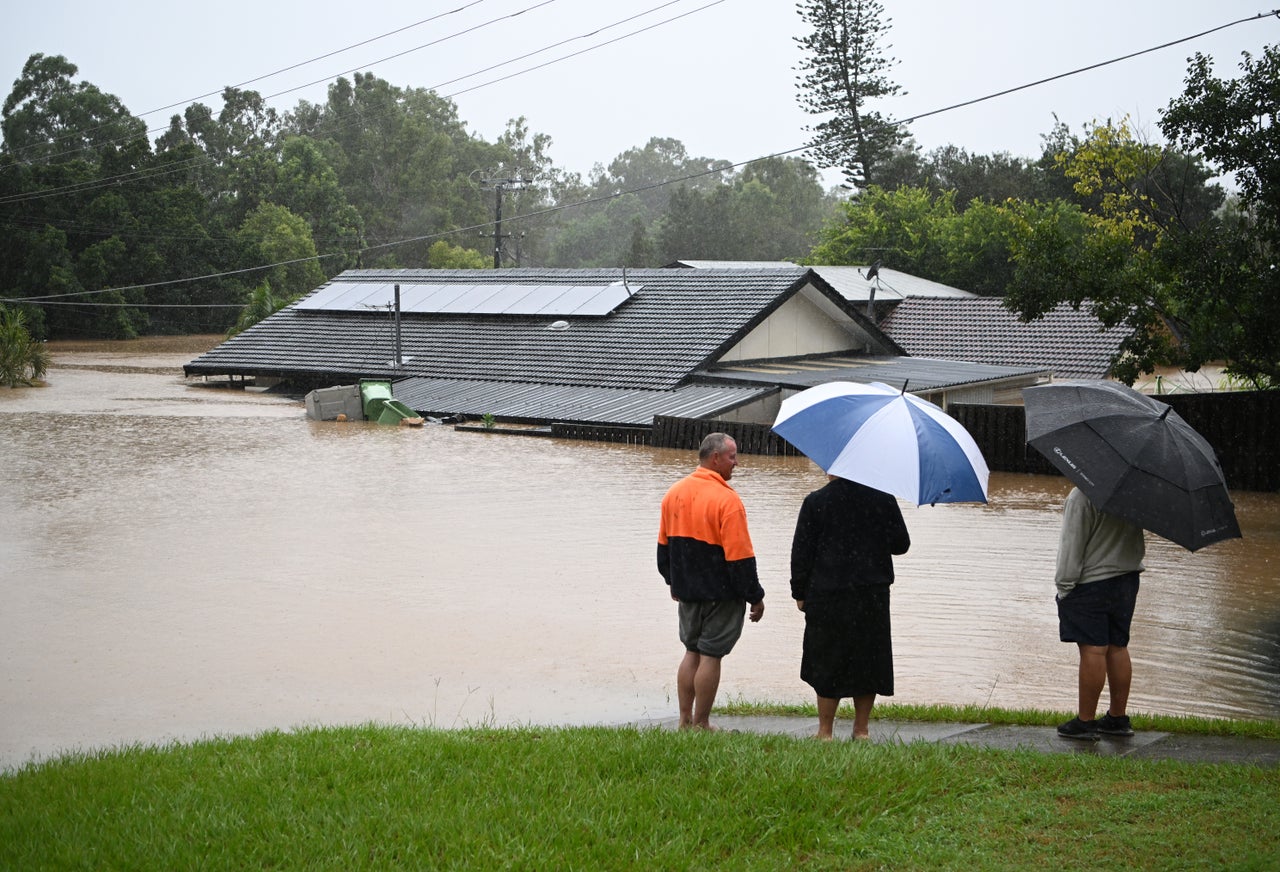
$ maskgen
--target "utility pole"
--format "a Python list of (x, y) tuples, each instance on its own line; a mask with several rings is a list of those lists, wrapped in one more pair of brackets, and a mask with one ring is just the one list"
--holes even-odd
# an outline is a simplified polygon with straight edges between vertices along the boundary
[[(493, 254), (494, 260), (493, 264), (495, 269), (501, 268), (502, 250), (502, 241), (511, 235), (502, 233), (502, 219), (503, 193), (508, 190), (515, 191), (521, 190), (532, 183), (533, 179), (524, 177), (523, 173), (518, 171), (514, 176), (501, 178), (495, 177), (481, 179), (481, 185), (486, 188), (491, 187), (495, 190), (495, 212), (494, 231), (491, 235), (494, 241)], [(481, 233), (481, 238), (488, 238), (490, 234)], [(520, 259), (517, 254), (517, 267)]]

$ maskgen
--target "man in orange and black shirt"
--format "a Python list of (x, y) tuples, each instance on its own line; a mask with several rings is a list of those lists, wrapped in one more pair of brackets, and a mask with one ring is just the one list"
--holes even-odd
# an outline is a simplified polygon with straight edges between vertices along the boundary
[(737, 443), (725, 433), (712, 433), (701, 442), (698, 469), (671, 487), (662, 501), (657, 553), (658, 568), (678, 606), (680, 639), (687, 649), (676, 674), (681, 728), (712, 729), (709, 718), (720, 681), (721, 659), (730, 652), (741, 635), (749, 602), (751, 622), (758, 622), (764, 614), (764, 592), (758, 580), (755, 556), (748, 532), (745, 509), (738, 494), (727, 484), (737, 463)]

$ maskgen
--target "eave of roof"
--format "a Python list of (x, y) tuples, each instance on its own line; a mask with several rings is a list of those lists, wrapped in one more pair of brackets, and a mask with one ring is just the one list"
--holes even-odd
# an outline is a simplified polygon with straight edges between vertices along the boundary
[(877, 356), (838, 356), (707, 368), (697, 373), (698, 380), (716, 384), (768, 384), (802, 389), (833, 381), (880, 382), (899, 387), (906, 384), (911, 391), (941, 390), (986, 383), (995, 383), (1017, 380), (1033, 381), (1048, 377), (1049, 370), (1042, 367), (1017, 367), (913, 357)]

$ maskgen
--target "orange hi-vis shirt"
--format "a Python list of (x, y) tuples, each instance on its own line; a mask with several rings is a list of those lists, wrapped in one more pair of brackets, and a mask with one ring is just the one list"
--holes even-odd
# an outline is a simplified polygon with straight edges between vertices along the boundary
[(688, 603), (731, 599), (757, 603), (765, 596), (758, 579), (755, 557), (747, 526), (746, 512), (740, 497), (718, 473), (701, 466), (669, 489), (662, 501), (657, 551), (658, 569), (676, 598)]

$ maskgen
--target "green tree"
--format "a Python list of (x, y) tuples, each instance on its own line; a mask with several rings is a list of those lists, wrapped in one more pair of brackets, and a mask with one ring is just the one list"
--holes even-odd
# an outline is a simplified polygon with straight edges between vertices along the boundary
[(973, 154), (953, 144), (931, 150), (922, 160), (922, 184), (935, 192), (954, 191), (957, 208), (965, 210), (974, 200), (996, 205), (1012, 199), (1031, 201), (1047, 198), (1042, 172), (1031, 159), (1015, 157), (1007, 152), (988, 155)]
[(880, 182), (879, 169), (907, 133), (868, 105), (874, 101), (903, 93), (887, 74), (896, 62), (885, 54), (883, 43), (889, 29), (890, 19), (883, 19), (884, 7), (878, 0), (805, 0), (796, 6), (812, 33), (797, 39), (805, 55), (799, 66), (800, 105), (809, 113), (824, 119), (809, 129), (814, 135), (809, 147), (819, 166), (841, 169), (849, 183), (859, 189)]
[[(98, 289), (137, 285), (145, 259), (138, 259), (135, 241), (141, 234), (137, 213), (139, 193), (155, 183), (150, 174), (152, 157), (144, 123), (130, 115), (119, 100), (86, 82), (74, 82), (78, 69), (62, 56), (31, 55), (3, 106), (1, 126), (5, 138), (0, 148), (0, 186), (8, 194), (0, 207), (0, 229), (5, 255), (0, 261), (0, 285), (10, 297), (58, 295), (31, 323), (44, 335), (66, 334), (131, 337), (146, 325), (146, 317), (126, 304), (142, 301), (142, 291), (98, 293)], [(93, 298), (76, 298), (81, 291), (95, 291)]]
[(18, 309), (10, 309), (0, 306), (0, 383), (12, 389), (20, 385), (30, 385), (44, 376), (50, 363), (50, 357), (43, 343), (33, 339), (26, 326), (24, 313)]
[(129, 114), (119, 99), (86, 82), (72, 82), (79, 69), (62, 55), (48, 56), (39, 53), (30, 55), (3, 106), (1, 123), (5, 151), (24, 163), (68, 165), (78, 161), (98, 167), (108, 155), (122, 151), (136, 153), (148, 150), (145, 123)]
[(1280, 388), (1280, 280), (1274, 262), (1280, 247), (1280, 133), (1276, 123), (1280, 113), (1280, 46), (1267, 46), (1259, 58), (1243, 52), (1239, 78), (1228, 80), (1214, 76), (1211, 59), (1199, 53), (1191, 60), (1183, 94), (1171, 101), (1159, 124), (1165, 136), (1234, 177), (1240, 189), (1238, 206), (1191, 228), (1177, 227), (1160, 250), (1161, 258), (1177, 277), (1169, 289), (1177, 304), (1176, 313), (1190, 336), (1183, 347), (1185, 364), (1192, 367), (1209, 360), (1226, 360), (1229, 373), (1264, 388)]
[(260, 206), (248, 215), (238, 232), (247, 260), (246, 266), (272, 265), (266, 272), (266, 283), (288, 302), (324, 283), (325, 275), (318, 263), (316, 250), (309, 226), (306, 221), (285, 207), (268, 203)]
[(633, 250), (634, 236), (637, 223), (647, 227), (647, 210), (636, 195), (629, 194), (613, 198), (604, 203), (602, 208), (586, 212), (564, 226), (553, 240), (549, 254), (550, 265), (564, 267), (611, 267), (626, 263)]
[(352, 81), (341, 77), (330, 87), (324, 105), (302, 103), (287, 119), (287, 130), (317, 141), (334, 169), (345, 196), (362, 217), (366, 242), (365, 265), (394, 266), (426, 264), (430, 245), (439, 234), (492, 221), (491, 200), (474, 180), (504, 163), (508, 151), (469, 135), (454, 103), (427, 89), (397, 87), (373, 75), (356, 73)]
[(428, 253), (428, 268), (435, 269), (485, 269), (491, 265), (491, 260), (479, 251), (452, 244), (444, 240), (438, 240), (430, 246)]
[(278, 298), (273, 295), (269, 281), (264, 281), (252, 290), (248, 302), (240, 312), (236, 321), (227, 333), (229, 337), (240, 333), (287, 306), (291, 300)]
[(842, 215), (823, 230), (820, 243), (811, 252), (806, 262), (825, 265), (867, 265), (878, 261), (886, 266), (936, 281), (946, 281), (944, 266), (946, 257), (942, 244), (946, 236), (939, 228), (957, 218), (954, 195), (949, 192), (935, 196), (925, 189), (903, 187), (893, 191), (887, 191), (873, 185), (842, 205)]
[(348, 203), (337, 176), (318, 144), (308, 138), (290, 135), (281, 148), (274, 181), (269, 187), (267, 193), (270, 202), (283, 206), (306, 220), (316, 241), (326, 254), (339, 256), (326, 258), (325, 270), (331, 274), (355, 265), (363, 242), (361, 217), (356, 209)]
[(203, 158), (199, 163), (197, 175), (202, 192), (221, 215), (223, 226), (230, 228), (238, 225), (246, 215), (266, 199), (276, 176), (276, 151), (283, 126), (279, 114), (256, 92), (227, 87), (222, 94), (222, 107), (216, 116), (202, 103), (191, 104), (184, 112), (186, 136), (199, 150)]
[(658, 250), (664, 263), (692, 259), (709, 260), (764, 259), (762, 255), (743, 255), (735, 244), (732, 227), (735, 219), (733, 209), (735, 200), (733, 190), (725, 184), (706, 191), (693, 190), (681, 185), (672, 193), (668, 210), (657, 224), (656, 231)]
[(1162, 252), (1179, 229), (1179, 210), (1170, 209), (1151, 180), (1152, 172), (1170, 157), (1166, 148), (1137, 140), (1124, 120), (1117, 124), (1096, 124), (1089, 128), (1087, 137), (1056, 158), (1083, 206), (1064, 204), (1053, 212), (1024, 223), (1013, 242), (1017, 272), (1006, 293), (1006, 304), (1026, 320), (1036, 318), (1063, 302), (1091, 311), (1106, 327), (1121, 326), (1128, 335), (1113, 366), (1113, 374), (1129, 383), (1163, 363), (1194, 369), (1206, 361), (1189, 357), (1189, 350), (1200, 346), (1200, 340), (1174, 341), (1195, 326), (1185, 315), (1186, 297), (1180, 290), (1190, 276), (1184, 276)]

